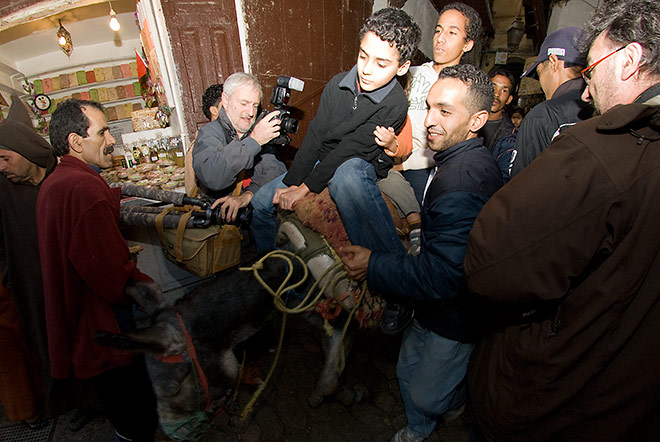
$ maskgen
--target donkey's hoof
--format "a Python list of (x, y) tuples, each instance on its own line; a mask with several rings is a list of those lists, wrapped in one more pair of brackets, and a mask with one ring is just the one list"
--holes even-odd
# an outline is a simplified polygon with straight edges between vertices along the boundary
[(347, 407), (349, 407), (365, 400), (368, 395), (368, 390), (364, 386), (360, 385), (356, 385), (351, 388), (346, 387), (342, 387), (338, 393), (334, 397), (338, 402)]
[(319, 394), (315, 392), (312, 392), (308, 397), (308, 401), (307, 399), (308, 405), (312, 408), (316, 408), (320, 406), (323, 402), (325, 398)]

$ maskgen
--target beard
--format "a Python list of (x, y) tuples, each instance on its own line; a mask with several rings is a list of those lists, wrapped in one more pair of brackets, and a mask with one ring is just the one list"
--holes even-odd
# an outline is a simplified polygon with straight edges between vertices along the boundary
[(444, 151), (454, 146), (459, 143), (468, 139), (469, 132), (467, 133), (463, 133), (457, 129), (453, 131), (445, 134), (440, 140), (428, 141), (428, 147), (435, 152), (439, 152)]

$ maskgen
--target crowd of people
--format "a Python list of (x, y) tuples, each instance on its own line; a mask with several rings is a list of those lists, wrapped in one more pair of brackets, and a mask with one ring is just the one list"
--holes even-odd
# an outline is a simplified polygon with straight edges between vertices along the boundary
[[(545, 37), (535, 61), (521, 76), (537, 78), (547, 99), (527, 112), (512, 106), (518, 81), (511, 72), (498, 66), (487, 73), (460, 60), (478, 42), (482, 19), (473, 8), (457, 1), (441, 9), (433, 37), (433, 60), (419, 66), (410, 66), (422, 34), (412, 18), (400, 9), (384, 8), (367, 19), (360, 32), (356, 64), (348, 71), (335, 75), (325, 86), (317, 112), (290, 167), (283, 165), (269, 143), (281, 133), (277, 110), (259, 118), (262, 89), (255, 75), (239, 72), (205, 91), (203, 107), (210, 122), (201, 128), (187, 156), (187, 191), (213, 198), (224, 219), (232, 222), (243, 207), (252, 207), (251, 233), (259, 253), (275, 248), (279, 210), (293, 210), (304, 197), (329, 189), (352, 245), (337, 251), (348, 274), (388, 301), (381, 325), (384, 334), (403, 333), (396, 372), (408, 424), (393, 436), (392, 442), (418, 442), (430, 437), (439, 419), (472, 410), (471, 441), (590, 441), (659, 440), (660, 381), (656, 380), (660, 354), (653, 345), (660, 313), (660, 240), (656, 232), (660, 209), (654, 198), (660, 187), (660, 6), (652, 0), (603, 1), (584, 26), (559, 29)], [(60, 103), (50, 122), (50, 144), (35, 133), (25, 108), (15, 96), (8, 118), (0, 123), (0, 269), (3, 275), (0, 302), (0, 399), (9, 418), (37, 427), (49, 412), (47, 398), (54, 384), (71, 378), (88, 380), (114, 428), (116, 441), (153, 441), (157, 423), (155, 398), (141, 356), (101, 346), (93, 338), (98, 330), (118, 333), (135, 327), (132, 304), (125, 292), (128, 285), (150, 280), (134, 263), (117, 224), (121, 195), (100, 177), (99, 171), (112, 165), (113, 140), (101, 104), (73, 99)], [(408, 251), (397, 233), (383, 193), (412, 225)], [(396, 77), (408, 77), (406, 89)]]

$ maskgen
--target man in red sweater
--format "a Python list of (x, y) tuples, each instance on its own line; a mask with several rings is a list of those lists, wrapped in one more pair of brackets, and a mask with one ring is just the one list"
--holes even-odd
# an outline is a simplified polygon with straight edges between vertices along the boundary
[(99, 103), (72, 99), (59, 104), (50, 121), (50, 138), (56, 155), (62, 158), (57, 168), (43, 183), (37, 199), (37, 225), (43, 277), (51, 373), (55, 379), (78, 378), (92, 380), (109, 419), (114, 425), (116, 441), (153, 441), (157, 421), (155, 399), (143, 360), (130, 352), (103, 347), (94, 340), (98, 331), (118, 333), (134, 326), (131, 302), (125, 295), (125, 286), (133, 280), (149, 280), (130, 258), (130, 254), (118, 227), (120, 191), (109, 187), (99, 174), (100, 168), (111, 167), (114, 139), (110, 133), (103, 111)]

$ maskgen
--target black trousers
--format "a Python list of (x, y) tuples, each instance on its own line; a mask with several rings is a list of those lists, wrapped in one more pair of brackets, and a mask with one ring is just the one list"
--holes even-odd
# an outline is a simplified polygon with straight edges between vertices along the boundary
[(156, 408), (156, 398), (148, 375), (143, 357), (139, 356), (132, 365), (112, 369), (94, 377), (93, 381), (100, 401), (106, 415), (119, 435), (135, 442), (153, 442), (158, 420)]

